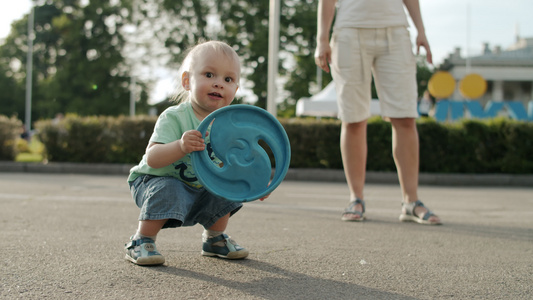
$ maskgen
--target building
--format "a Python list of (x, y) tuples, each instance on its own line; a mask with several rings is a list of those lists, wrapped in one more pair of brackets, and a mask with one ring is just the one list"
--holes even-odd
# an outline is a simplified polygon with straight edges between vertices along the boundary
[[(461, 56), (461, 48), (456, 48), (454, 53), (449, 56), (440, 67), (440, 69), (450, 72), (456, 81), (458, 87), (462, 78), (471, 73), (476, 73), (482, 76), (487, 82), (487, 92), (479, 99), (472, 99), (479, 101), (482, 105), (486, 105), (490, 101), (518, 101), (523, 103), (524, 107), (528, 107), (529, 102), (533, 100), (533, 38), (520, 38), (517, 34), (516, 43), (504, 50), (499, 45), (491, 49), (488, 43), (484, 43), (484, 52), (480, 55), (467, 58)], [(465, 100), (457, 88), (454, 94), (450, 98), (454, 100)]]

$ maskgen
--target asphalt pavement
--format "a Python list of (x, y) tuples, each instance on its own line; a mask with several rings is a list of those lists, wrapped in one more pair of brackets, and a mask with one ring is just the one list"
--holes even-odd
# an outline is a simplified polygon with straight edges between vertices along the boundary
[(156, 267), (139, 267), (124, 260), (124, 245), (136, 230), (139, 211), (131, 198), (124, 174), (103, 173), (17, 171), (0, 168), (0, 238), (1, 244), (0, 299), (304, 299), (533, 299), (533, 189), (531, 185), (513, 186), (502, 184), (439, 185), (424, 184), (420, 186), (419, 196), (445, 223), (441, 226), (428, 226), (399, 222), (400, 206), (400, 190), (396, 183), (369, 182), (366, 187), (367, 221), (362, 223), (340, 222), (341, 213), (348, 201), (348, 190), (343, 180), (329, 180), (332, 174), (307, 180), (305, 174), (291, 174), (266, 201), (246, 203), (241, 211), (231, 218), (227, 233), (250, 251), (249, 257), (238, 262), (200, 256), (202, 226), (162, 230), (157, 239), (158, 250), (166, 257), (166, 264)]

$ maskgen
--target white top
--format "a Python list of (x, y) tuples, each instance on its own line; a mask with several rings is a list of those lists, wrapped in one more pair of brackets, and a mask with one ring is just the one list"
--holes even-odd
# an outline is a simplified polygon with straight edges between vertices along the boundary
[(408, 23), (402, 0), (338, 0), (335, 24), (337, 28), (343, 27), (368, 28), (381, 28), (399, 26), (408, 26)]

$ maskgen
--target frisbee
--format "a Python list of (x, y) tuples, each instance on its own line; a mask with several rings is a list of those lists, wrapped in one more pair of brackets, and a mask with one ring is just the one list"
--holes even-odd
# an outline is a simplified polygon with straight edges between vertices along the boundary
[[(275, 117), (264, 109), (250, 105), (238, 104), (221, 108), (208, 115), (200, 124), (197, 129), (211, 146), (202, 151), (196, 151), (191, 153), (192, 162), (199, 182), (210, 192), (228, 200), (239, 202), (247, 202), (259, 199), (271, 193), (284, 179), (290, 165), (290, 145), (288, 137), (283, 127)], [(260, 145), (261, 141), (269, 147), (275, 159), (275, 170), (272, 176), (272, 165), (267, 151)], [(222, 163), (212, 160), (209, 155), (210, 149)]]

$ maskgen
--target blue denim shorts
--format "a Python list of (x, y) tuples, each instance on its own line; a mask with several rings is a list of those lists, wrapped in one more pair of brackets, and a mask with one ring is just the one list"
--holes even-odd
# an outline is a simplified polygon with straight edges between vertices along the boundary
[(172, 177), (164, 177), (148, 175), (144, 175), (129, 183), (133, 198), (140, 209), (139, 220), (154, 220), (169, 219), (162, 228), (172, 228), (184, 226), (192, 226), (198, 223), (207, 228), (211, 227), (217, 220), (229, 213), (232, 215), (242, 207), (242, 203), (234, 202), (221, 198), (210, 193), (204, 188), (198, 189), (188, 185), (176, 178)]

